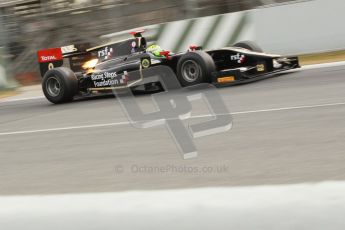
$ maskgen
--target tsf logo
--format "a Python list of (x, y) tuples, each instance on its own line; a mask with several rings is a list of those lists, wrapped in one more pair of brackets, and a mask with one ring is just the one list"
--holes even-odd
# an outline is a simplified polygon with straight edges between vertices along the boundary
[(113, 48), (105, 47), (104, 48), (98, 51), (98, 57), (101, 58), (107, 59), (111, 57), (113, 53)]
[(244, 63), (245, 61), (245, 57), (246, 59), (245, 55), (242, 54), (242, 55), (239, 53), (235, 54), (237, 55), (232, 55), (231, 57), (231, 61), (236, 61), (240, 64)]

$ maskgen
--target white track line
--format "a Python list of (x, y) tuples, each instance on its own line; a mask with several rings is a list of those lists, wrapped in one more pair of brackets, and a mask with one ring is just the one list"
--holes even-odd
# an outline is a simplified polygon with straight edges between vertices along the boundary
[(341, 66), (345, 66), (345, 61), (341, 61), (339, 62), (335, 62), (319, 64), (309, 65), (304, 66), (300, 69), (305, 70), (309, 70), (323, 68), (337, 67)]
[(338, 103), (333, 103), (314, 105), (297, 106), (289, 107), (278, 108), (259, 110), (247, 111), (241, 112), (237, 112), (231, 113), (232, 115), (247, 114), (254, 113), (271, 112), (289, 110), (305, 109), (314, 108), (325, 107), (329, 107), (340, 106), (345, 105), (345, 102), (340, 102)]
[[(129, 122), (118, 122), (116, 123), (111, 123), (97, 124), (91, 125), (75, 126), (56, 128), (44, 129), (32, 130), (20, 131), (6, 132), (0, 133), (0, 136), (16, 135), (23, 134), (41, 133), (46, 132), (62, 131), (67, 130), (85, 129), (94, 128), (109, 127), (113, 126), (128, 125), (131, 123)], [(255, 113), (274, 112), (290, 110), (313, 109), (311, 108), (330, 107), (341, 106), (345, 105), (345, 102), (340, 102), (338, 103), (332, 103), (324, 104), (312, 105), (296, 106), (290, 107), (274, 108), (270, 109), (254, 110), (235, 112), (229, 114), (234, 115), (251, 114)], [(213, 115), (209, 114), (205, 115), (202, 115), (192, 116), (191, 119), (202, 118), (213, 117)], [(227, 114), (217, 114), (218, 116), (225, 115), (229, 115)]]
[(42, 99), (46, 97), (43, 96), (38, 96), (36, 97), (19, 98), (15, 98), (11, 99), (12, 98), (0, 100), (0, 103), (11, 102), (22, 101), (31, 100)]
[(126, 125), (131, 124), (128, 122), (120, 122), (116, 123), (112, 123), (98, 124), (92, 125), (76, 126), (64, 127), (58, 128), (42, 129), (34, 130), (22, 131), (18, 131), (10, 132), (0, 133), (0, 136), (10, 135), (23, 134), (39, 133), (44, 132), (60, 131), (67, 130), (85, 129), (89, 128), (93, 128), (108, 127), (113, 126)]

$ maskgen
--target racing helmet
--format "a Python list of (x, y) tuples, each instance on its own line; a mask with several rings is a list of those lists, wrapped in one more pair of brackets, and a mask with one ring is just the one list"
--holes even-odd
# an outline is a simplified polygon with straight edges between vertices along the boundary
[(152, 44), (154, 45), (150, 45), (146, 50), (146, 52), (152, 53), (155, 56), (159, 57), (163, 57), (165, 55), (161, 55), (161, 52), (164, 51), (159, 45), (158, 45)]

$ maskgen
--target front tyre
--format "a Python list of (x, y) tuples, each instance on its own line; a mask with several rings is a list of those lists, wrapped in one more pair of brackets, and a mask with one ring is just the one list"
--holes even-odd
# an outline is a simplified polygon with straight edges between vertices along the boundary
[(55, 104), (63, 103), (65, 102), (72, 101), (77, 92), (78, 88), (78, 81), (73, 71), (67, 68), (63, 67), (58, 67), (60, 68), (55, 68), (50, 70), (44, 75), (42, 83), (42, 89), (46, 98), (51, 102)]
[(233, 45), (233, 47), (237, 47), (247, 49), (251, 51), (262, 53), (264, 52), (262, 48), (256, 43), (252, 41), (243, 41), (239, 42)]
[(210, 77), (212, 73), (216, 70), (215, 64), (211, 56), (207, 53), (203, 51), (197, 51), (193, 52), (189, 52), (182, 56), (178, 62), (177, 67), (177, 76), (182, 86), (189, 86), (199, 84), (205, 82), (209, 82)]

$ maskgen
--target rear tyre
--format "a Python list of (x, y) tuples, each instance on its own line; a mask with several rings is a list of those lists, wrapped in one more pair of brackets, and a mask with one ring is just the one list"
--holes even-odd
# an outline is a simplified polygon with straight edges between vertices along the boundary
[(50, 70), (44, 75), (42, 83), (42, 87), (45, 97), (51, 102), (57, 104), (72, 101), (77, 92), (78, 88), (78, 81), (73, 71), (67, 68), (63, 67), (58, 67), (60, 68), (55, 68)]
[(215, 64), (211, 56), (207, 53), (203, 51), (196, 51), (194, 52), (189, 52), (182, 56), (178, 62), (177, 67), (177, 76), (182, 86), (189, 86), (199, 84), (205, 82), (209, 82), (211, 74), (216, 70)]
[(242, 41), (240, 42), (239, 42), (233, 45), (233, 47), (235, 47), (244, 48), (252, 51), (257, 52), (263, 53), (264, 52), (260, 46), (256, 43), (252, 41)]

